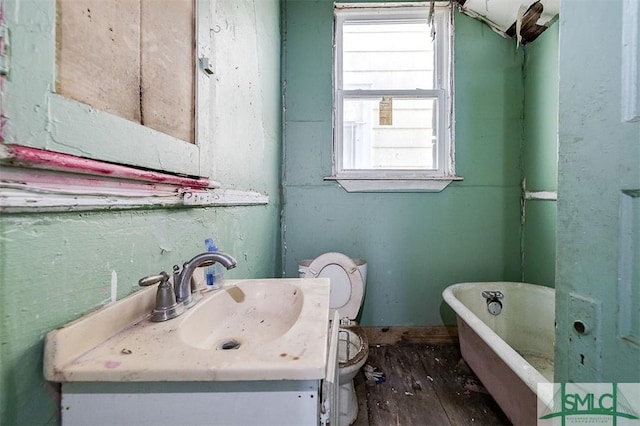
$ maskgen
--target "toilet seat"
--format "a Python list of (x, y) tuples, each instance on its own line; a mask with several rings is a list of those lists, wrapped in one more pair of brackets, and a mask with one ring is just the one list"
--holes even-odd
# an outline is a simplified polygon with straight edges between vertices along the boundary
[(325, 277), (331, 278), (331, 289), (330, 312), (338, 311), (340, 318), (347, 318), (351, 320), (355, 319), (360, 309), (362, 303), (364, 292), (364, 283), (360, 272), (355, 262), (350, 258), (340, 253), (331, 252), (323, 254), (312, 261), (308, 268), (307, 276), (312, 278)]
[[(340, 332), (344, 332), (354, 336), (358, 339), (358, 344), (356, 345), (356, 349), (355, 355), (351, 354), (351, 357), (341, 360), (339, 359), (339, 367), (342, 368), (353, 366), (360, 363), (368, 357), (369, 350), (368, 347), (368, 341), (364, 333), (359, 326), (351, 326), (353, 327), (340, 328)], [(349, 345), (354, 345), (349, 336), (348, 340), (340, 339)]]

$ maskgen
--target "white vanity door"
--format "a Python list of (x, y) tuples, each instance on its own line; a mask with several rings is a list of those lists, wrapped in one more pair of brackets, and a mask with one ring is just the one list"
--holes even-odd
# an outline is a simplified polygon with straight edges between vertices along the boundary
[(184, 425), (317, 425), (319, 416), (319, 380), (303, 381), (256, 382), (128, 383), (64, 383), (62, 390), (62, 425), (135, 425), (139, 426)]
[(340, 409), (339, 404), (339, 370), (338, 347), (339, 317), (337, 310), (333, 316), (330, 327), (329, 347), (326, 374), (323, 389), (324, 394), (323, 399), (323, 406), (320, 424), (325, 425), (328, 423), (332, 425), (338, 425)]

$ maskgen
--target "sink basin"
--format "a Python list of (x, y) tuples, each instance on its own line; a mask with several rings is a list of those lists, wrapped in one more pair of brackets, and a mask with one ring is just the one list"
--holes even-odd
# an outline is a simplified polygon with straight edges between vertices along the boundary
[(225, 350), (250, 350), (253, 345), (261, 345), (268, 341), (274, 341), (290, 330), (299, 318), (303, 307), (304, 293), (298, 285), (283, 281), (246, 281), (225, 288), (205, 300), (201, 301), (192, 309), (188, 311), (178, 329), (178, 334), (184, 343), (195, 348)]
[(149, 316), (154, 304), (156, 288), (148, 288), (92, 313), (47, 334), (45, 339), (44, 374), (46, 379), (57, 382), (113, 382), (295, 380), (312, 380), (324, 378), (327, 359), (329, 308), (329, 282), (328, 278), (306, 279), (280, 279), (225, 280), (222, 289), (205, 293), (198, 303), (179, 317), (163, 322), (150, 322)]

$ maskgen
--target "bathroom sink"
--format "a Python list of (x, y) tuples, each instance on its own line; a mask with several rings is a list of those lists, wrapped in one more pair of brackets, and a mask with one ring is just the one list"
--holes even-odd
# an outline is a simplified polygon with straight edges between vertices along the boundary
[(178, 329), (178, 334), (184, 343), (195, 348), (225, 350), (249, 350), (254, 346), (262, 345), (266, 342), (272, 342), (280, 338), (295, 325), (302, 311), (304, 298), (304, 293), (298, 285), (283, 281), (245, 281), (222, 289), (214, 295), (200, 302), (186, 314)]
[(326, 369), (329, 313), (329, 280), (325, 278), (309, 279), (284, 279), (225, 280), (222, 289), (206, 292), (198, 302), (179, 317), (161, 323), (148, 320), (155, 301), (155, 288), (147, 288), (49, 333), (45, 338), (44, 373), (48, 380), (58, 382), (80, 382), (235, 381), (258, 380), (311, 380), (324, 378)]

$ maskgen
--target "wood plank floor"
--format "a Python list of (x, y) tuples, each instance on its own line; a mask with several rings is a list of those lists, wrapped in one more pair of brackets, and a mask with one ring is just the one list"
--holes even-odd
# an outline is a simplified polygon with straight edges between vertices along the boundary
[(355, 426), (389, 426), (394, 425), (421, 426), (434, 425), (438, 426), (453, 425), (510, 425), (509, 421), (493, 399), (463, 361), (457, 345), (437, 345), (410, 344), (406, 345), (372, 346), (366, 363), (385, 373), (386, 379), (384, 383), (367, 383), (361, 371), (355, 381), (359, 410)]

